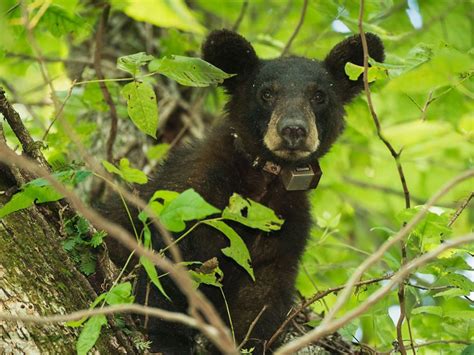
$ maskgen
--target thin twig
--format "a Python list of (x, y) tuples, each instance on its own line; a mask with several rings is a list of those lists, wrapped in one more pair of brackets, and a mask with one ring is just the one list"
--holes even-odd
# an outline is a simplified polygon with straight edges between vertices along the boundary
[(309, 332), (305, 335), (290, 342), (275, 351), (274, 355), (292, 354), (303, 347), (312, 342), (318, 340), (322, 337), (335, 331), (367, 311), (372, 306), (391, 291), (394, 286), (405, 280), (408, 275), (418, 268), (424, 265), (447, 250), (454, 248), (458, 246), (474, 242), (474, 232), (466, 235), (449, 240), (427, 253), (410, 261), (406, 264), (383, 286), (367, 298), (364, 302), (354, 309), (344, 314), (341, 318), (333, 320), (323, 326), (322, 325)]
[(61, 104), (60, 108), (51, 122), (44, 133), (41, 141), (45, 141), (52, 127), (57, 120), (62, 114), (66, 105), (72, 94), (72, 93), (76, 80), (74, 80), (70, 87), (64, 100)]
[(462, 340), (458, 340), (452, 339), (454, 340), (437, 340), (429, 341), (427, 342), (414, 345), (415, 348), (418, 348), (432, 345), (443, 344), (454, 344), (471, 345), (472, 343), (472, 341)]
[(468, 205), (473, 197), (474, 196), (474, 192), (471, 192), (470, 194), (463, 202), (455, 212), (448, 224), (448, 227), (451, 227), (461, 214)]
[[(103, 81), (99, 81), (99, 86), (106, 102), (110, 109), (111, 124), (109, 136), (106, 145), (106, 152), (108, 162), (113, 162), (113, 146), (117, 136), (118, 117), (116, 107), (114, 102), (105, 82)], [(97, 76), (99, 80), (104, 80), (105, 77), (102, 71), (101, 64), (102, 50), (104, 41), (103, 38), (106, 31), (107, 22), (110, 11), (110, 5), (106, 5), (103, 10), (101, 18), (100, 18), (95, 40), (94, 67)]]
[(269, 306), (265, 305), (263, 307), (256, 317), (252, 322), (249, 327), (247, 332), (244, 338), (238, 347), (238, 350), (242, 349), (249, 339), (250, 336), (254, 328), (264, 312), (265, 312), (268, 307)]
[(292, 43), (296, 37), (299, 31), (303, 24), (307, 9), (309, 0), (304, 0), (303, 6), (301, 12), (300, 18), (298, 23), (295, 29), (287, 43), (282, 51), (281, 56), (282, 56), (286, 55), (291, 47)]
[[(62, 314), (46, 316), (19, 314), (13, 314), (6, 312), (0, 312), (0, 320), (15, 322), (20, 321), (26, 323), (44, 324), (61, 323), (78, 320), (97, 315), (103, 315), (129, 313), (138, 314), (160, 318), (172, 322), (181, 323), (193, 328), (197, 328), (198, 325), (195, 319), (183, 313), (173, 312), (162, 309), (136, 304), (123, 304), (119, 305), (107, 306), (100, 308), (88, 309), (77, 311), (62, 315)], [(209, 332), (217, 333), (217, 330), (210, 326), (206, 326)]]
[(237, 31), (241, 23), (248, 8), (249, 2), (248, 0), (244, 0), (244, 1), (242, 4), (242, 6), (238, 17), (232, 28), (233, 31)]
[[(353, 273), (341, 292), (335, 304), (319, 326), (308, 333), (303, 337), (295, 340), (289, 343), (280, 349), (280, 354), (287, 353), (284, 351), (295, 351), (303, 346), (319, 339), (323, 336), (329, 334), (366, 311), (369, 307), (391, 290), (384, 286), (383, 289), (385, 293), (381, 294), (377, 292), (373, 294), (362, 304), (354, 310), (347, 313), (340, 319), (334, 320), (336, 313), (340, 310), (350, 297), (352, 293), (352, 289), (359, 280), (366, 270), (382, 258), (389, 248), (397, 243), (406, 236), (417, 223), (425, 216), (428, 211), (441, 197), (445, 195), (460, 183), (474, 177), (474, 169), (465, 172), (446, 183), (439, 191), (437, 191), (412, 219), (397, 233), (391, 238), (386, 241), (360, 265)], [(404, 265), (399, 272), (408, 268), (413, 261)], [(445, 246), (453, 241), (450, 240), (440, 246)], [(428, 253), (419, 258), (432, 254)], [(373, 299), (374, 294), (378, 297)], [(392, 283), (393, 277), (389, 283)]]
[(20, 116), (15, 110), (6, 97), (4, 89), (0, 87), (0, 112), (8, 123), (11, 128), (22, 145), (23, 151), (26, 155), (38, 161), (44, 168), (50, 169), (49, 165), (41, 151), (41, 145), (34, 141), (28, 132), (22, 121)]
[[(44, 56), (43, 61), (49, 63), (56, 63), (75, 64), (92, 65), (94, 64), (90, 60), (82, 59), (67, 58), (51, 57), (45, 57)], [(35, 61), (37, 61), (37, 57), (25, 54), (19, 53), (14, 53), (6, 52), (5, 56), (8, 58), (16, 58), (24, 60)]]
[[(310, 298), (306, 300), (297, 308), (291, 313), (274, 333), (269, 340), (266, 345), (269, 348), (275, 341), (288, 325), (292, 319), (293, 319), (300, 313), (312, 304), (322, 299), (328, 295), (342, 290), (345, 286), (339, 286), (318, 292)], [(382, 277), (361, 281), (356, 283), (355, 287), (376, 283), (385, 280), (390, 279), (394, 274), (389, 274)]]
[[(385, 137), (382, 132), (380, 121), (375, 111), (373, 104), (368, 81), (368, 66), (369, 52), (365, 33), (363, 27), (364, 5), (364, 0), (360, 0), (360, 8), (358, 22), (358, 26), (362, 44), (363, 52), (364, 71), (363, 74), (363, 82), (368, 104), (371, 115), (375, 124), (378, 137), (385, 145), (390, 152), (395, 161), (397, 169), (402, 186), (405, 198), (405, 208), (410, 208), (410, 195), (403, 169), (400, 160), (400, 152), (395, 151), (395, 150), (391, 144)], [(402, 326), (405, 318), (406, 318), (413, 352), (415, 353), (413, 346), (413, 341), (411, 329), (408, 318), (406, 316), (404, 282), (399, 285), (398, 297), (400, 309), (400, 315), (396, 327), (397, 333), (397, 337), (399, 344), (399, 350), (402, 355), (406, 355), (406, 350), (403, 343)], [(405, 264), (407, 260), (407, 256), (405, 244), (401, 240), (401, 252), (402, 256), (401, 265)]]

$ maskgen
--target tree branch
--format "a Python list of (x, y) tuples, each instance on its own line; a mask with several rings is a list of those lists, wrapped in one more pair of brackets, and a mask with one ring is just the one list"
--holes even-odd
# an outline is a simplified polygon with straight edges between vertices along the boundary
[[(358, 21), (358, 26), (362, 44), (363, 52), (363, 60), (364, 64), (363, 79), (364, 87), (370, 112), (374, 122), (379, 139), (383, 142), (391, 154), (395, 161), (397, 169), (404, 193), (405, 201), (405, 208), (410, 208), (410, 195), (405, 176), (400, 160), (400, 152), (396, 152), (391, 143), (387, 140), (383, 134), (380, 122), (374, 108), (368, 81), (368, 64), (369, 54), (367, 42), (363, 27), (364, 5), (364, 0), (360, 0), (360, 5)], [(406, 355), (406, 350), (403, 341), (402, 330), (403, 322), (406, 317), (405, 298), (405, 294), (404, 283), (400, 283), (399, 287), (398, 296), (400, 311), (400, 315), (396, 326), (397, 334), (397, 338), (399, 345), (399, 349), (402, 355)], [(401, 241), (401, 252), (402, 256), (401, 265), (405, 265), (407, 258), (406, 248), (403, 241)], [(407, 322), (413, 352), (415, 353), (413, 346), (413, 340), (408, 317)]]
[(40, 142), (35, 142), (32, 138), (28, 132), (21, 119), (19, 115), (8, 101), (5, 94), (5, 91), (0, 86), (0, 112), (8, 123), (19, 140), (22, 146), (24, 153), (28, 156), (38, 161), (40, 165), (44, 167), (50, 171), (50, 166), (44, 157), (41, 151), (41, 146)]
[(468, 243), (474, 242), (474, 233), (449, 240), (427, 253), (407, 263), (383, 286), (371, 295), (360, 305), (354, 309), (344, 314), (341, 318), (328, 322), (324, 326), (321, 325), (303, 336), (277, 349), (274, 355), (292, 354), (306, 345), (321, 338), (322, 337), (335, 331), (357, 317), (363, 314), (372, 306), (392, 290), (392, 288), (404, 280), (408, 275), (421, 266), (425, 264), (447, 250)]
[(303, 6), (301, 12), (300, 18), (298, 23), (295, 29), (287, 43), (282, 51), (281, 56), (282, 56), (286, 55), (291, 47), (292, 43), (296, 37), (302, 26), (304, 21), (308, 5), (309, 0), (304, 0)]
[[(349, 313), (343, 318), (333, 321), (335, 315), (347, 301), (351, 295), (353, 288), (366, 270), (375, 263), (382, 258), (386, 251), (405, 237), (409, 232), (426, 214), (431, 206), (433, 206), (438, 200), (461, 182), (474, 177), (474, 169), (465, 172), (451, 180), (430, 198), (430, 199), (412, 219), (397, 233), (383, 244), (356, 269), (341, 292), (335, 304), (319, 326), (301, 338), (297, 339), (278, 350), (280, 354), (288, 353), (286, 351), (294, 351), (313, 341), (317, 340), (323, 336), (336, 330), (347, 323), (340, 321), (343, 319), (348, 322), (359, 315), (365, 312), (368, 307), (361, 312), (362, 305)], [(413, 261), (403, 266), (402, 270), (406, 269), (407, 265), (411, 264)], [(353, 317), (345, 318), (349, 315), (353, 315)], [(378, 297), (373, 303), (379, 299)], [(441, 245), (446, 246), (446, 243)]]
[[(305, 301), (296, 309), (290, 314), (270, 338), (266, 345), (267, 348), (270, 348), (273, 343), (275, 342), (278, 337), (295, 317), (310, 305), (332, 293), (338, 292), (344, 288), (344, 286), (339, 286), (318, 292), (313, 296)], [(355, 284), (356, 287), (370, 284), (380, 282), (380, 281), (390, 279), (394, 274), (390, 274), (385, 276), (377, 278), (361, 281)]]
[[(119, 305), (107, 306), (101, 308), (89, 309), (77, 311), (62, 315), (41, 316), (20, 314), (11, 314), (7, 312), (0, 312), (0, 320), (14, 322), (19, 321), (25, 323), (47, 324), (52, 323), (63, 323), (97, 315), (106, 315), (124, 313), (129, 313), (145, 315), (163, 319), (167, 321), (179, 323), (186, 325), (193, 328), (199, 328), (198, 322), (193, 318), (185, 314), (176, 312), (172, 312), (162, 309), (136, 304), (123, 304)], [(219, 332), (216, 328), (208, 325), (204, 325), (208, 333), (214, 334), (217, 336)]]
[(243, 19), (248, 8), (249, 2), (248, 0), (244, 0), (244, 1), (242, 4), (242, 6), (238, 17), (232, 28), (233, 31), (238, 31), (238, 29)]
[(107, 159), (109, 162), (113, 162), (113, 146), (117, 136), (118, 117), (116, 108), (111, 95), (107, 87), (106, 82), (103, 81), (105, 77), (102, 71), (101, 64), (103, 41), (104, 34), (106, 30), (107, 22), (110, 11), (110, 5), (106, 5), (103, 11), (99, 22), (95, 40), (94, 67), (98, 80), (99, 78), (99, 86), (106, 102), (110, 109), (111, 124), (109, 136), (106, 145), (106, 149)]

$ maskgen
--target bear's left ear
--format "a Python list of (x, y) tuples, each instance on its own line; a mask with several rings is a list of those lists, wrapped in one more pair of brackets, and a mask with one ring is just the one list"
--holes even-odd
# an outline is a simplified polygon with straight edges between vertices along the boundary
[(243, 37), (235, 32), (223, 29), (211, 32), (203, 44), (202, 49), (203, 59), (229, 74), (237, 74), (237, 76), (225, 80), (223, 84), (231, 94), (235, 87), (243, 77), (257, 67), (259, 60), (252, 45)]
[[(363, 66), (363, 50), (361, 36), (358, 34), (345, 39), (337, 44), (330, 52), (327, 56), (324, 61), (325, 66), (337, 81), (339, 94), (345, 104), (353, 99), (363, 88), (363, 82), (362, 75), (355, 81), (350, 80), (345, 72), (345, 66), (348, 61), (359, 66)], [(383, 62), (385, 57), (383, 44), (380, 38), (374, 34), (370, 33), (366, 33), (366, 39), (368, 47), (369, 56), (378, 62)]]

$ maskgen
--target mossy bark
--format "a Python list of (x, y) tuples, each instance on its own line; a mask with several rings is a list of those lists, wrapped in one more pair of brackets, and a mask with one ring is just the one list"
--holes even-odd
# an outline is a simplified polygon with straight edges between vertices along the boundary
[[(43, 315), (62, 314), (87, 308), (96, 295), (85, 277), (76, 270), (61, 245), (61, 235), (56, 227), (57, 221), (46, 220), (37, 206), (11, 214), (0, 220), (0, 311), (16, 314)], [(79, 330), (60, 324), (37, 324), (0, 321), (0, 354), (74, 354)], [(123, 346), (119, 338), (111, 330), (105, 330), (96, 345), (96, 349), (102, 354), (130, 353), (129, 345)], [(4, 191), (8, 188), (0, 173), (0, 191)], [(0, 195), (0, 207), (7, 199)]]

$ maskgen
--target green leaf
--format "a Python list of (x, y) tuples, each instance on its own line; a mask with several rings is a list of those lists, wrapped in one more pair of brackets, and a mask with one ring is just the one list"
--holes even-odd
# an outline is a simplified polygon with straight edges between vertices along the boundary
[(446, 299), (450, 299), (456, 297), (465, 295), (469, 293), (469, 292), (466, 291), (459, 288), (453, 288), (440, 292), (439, 292), (432, 296), (434, 297), (445, 297)]
[(120, 169), (123, 175), (124, 180), (128, 182), (142, 184), (148, 183), (148, 179), (145, 173), (140, 170), (133, 168), (130, 167), (130, 163), (128, 159), (124, 158), (123, 157), (120, 161)]
[(220, 231), (228, 238), (230, 242), (230, 246), (226, 248), (222, 249), (223, 254), (231, 258), (235, 261), (242, 267), (246, 270), (251, 277), (254, 282), (255, 278), (251, 264), (250, 254), (247, 247), (245, 243), (239, 235), (229, 226), (225, 223), (221, 221), (210, 220), (203, 222)]
[(182, 193), (168, 204), (166, 204), (160, 214), (160, 220), (167, 229), (173, 232), (178, 232), (182, 231), (186, 228), (185, 221), (201, 219), (213, 214), (221, 212), (220, 210), (209, 204), (196, 192), (192, 189), (188, 189)]
[(474, 311), (472, 310), (461, 310), (457, 311), (447, 311), (445, 314), (445, 316), (453, 319), (459, 320), (470, 321), (474, 320)]
[(121, 70), (125, 71), (131, 74), (135, 77), (139, 72), (141, 67), (150, 61), (154, 59), (154, 57), (144, 52), (137, 53), (125, 56), (119, 57), (117, 61), (117, 68)]
[(416, 314), (425, 313), (440, 316), (440, 318), (443, 314), (443, 310), (442, 307), (438, 306), (420, 306), (422, 307), (418, 307), (412, 310), (411, 314)]
[(474, 344), (472, 344), (463, 349), (462, 353), (460, 354), (463, 355), (474, 355)]
[[(437, 208), (428, 211), (424, 218), (416, 225), (412, 232), (413, 235), (420, 237), (422, 245), (420, 249), (424, 252), (432, 250), (440, 244), (442, 238), (448, 237), (451, 233), (451, 229), (447, 225), (449, 221), (449, 215), (445, 210)], [(402, 223), (409, 221), (420, 210), (421, 206), (419, 206), (412, 208), (403, 210), (397, 215), (397, 219)], [(435, 213), (431, 211), (437, 211)]]
[(58, 5), (53, 4), (48, 7), (48, 9), (41, 18), (39, 22), (39, 25), (43, 26), (49, 30), (53, 36), (58, 37), (68, 34), (73, 33), (88, 32), (89, 28), (88, 24), (80, 16), (73, 14), (71, 14)]
[(462, 275), (455, 273), (450, 273), (448, 274), (443, 276), (439, 281), (445, 282), (449, 285), (457, 287), (465, 291), (466, 292), (473, 292), (474, 290), (474, 282), (472, 281), (468, 278), (463, 275)]
[(33, 205), (34, 201), (34, 197), (29, 196), (21, 192), (19, 192), (12, 196), (12, 198), (5, 205), (0, 208), (0, 219), (12, 213), (29, 207)]
[(132, 294), (132, 286), (130, 282), (125, 282), (116, 285), (109, 290), (106, 295), (105, 300), (109, 305), (126, 304), (130, 304), (134, 302), (134, 297)]
[(228, 206), (224, 210), (222, 214), (223, 218), (236, 221), (249, 227), (258, 229), (265, 231), (279, 230), (284, 222), (284, 220), (277, 217), (273, 210), (257, 202), (247, 199), (246, 199), (239, 195), (234, 193), (230, 198)]
[(189, 273), (191, 277), (196, 284), (196, 287), (200, 285), (201, 284), (205, 284), (210, 286), (221, 287), (223, 286), (219, 280), (223, 279), (223, 274), (222, 270), (218, 267), (216, 267), (216, 268), (209, 272), (204, 273), (195, 271), (193, 270), (189, 270)]
[(127, 100), (127, 111), (133, 123), (144, 133), (156, 138), (156, 131), (158, 127), (158, 111), (155, 92), (150, 84), (136, 81), (134, 81), (125, 85), (122, 90), (122, 96)]
[(155, 160), (160, 161), (164, 158), (168, 151), (170, 147), (170, 145), (166, 143), (163, 143), (150, 147), (146, 153), (147, 158), (150, 160)]
[(215, 85), (224, 82), (222, 81), (235, 75), (233, 74), (228, 74), (209, 63), (199, 58), (171, 55), (173, 56), (166, 57), (152, 61), (149, 66), (149, 71), (158, 72), (172, 79), (185, 86), (206, 87), (213, 84)]
[(157, 190), (150, 199), (150, 201), (154, 201), (159, 200), (163, 201), (163, 204), (166, 205), (168, 204), (180, 196), (180, 193), (176, 192), (177, 191), (161, 190)]
[(84, 252), (80, 254), (80, 263), (79, 267), (81, 272), (88, 276), (96, 272), (96, 260), (94, 256), (88, 251), (84, 251)]
[(57, 201), (63, 198), (62, 194), (58, 193), (52, 186), (36, 186), (41, 182), (37, 181), (28, 183), (22, 187), (22, 191), (16, 193), (5, 205), (0, 208), (0, 219), (14, 212), (30, 207), (35, 203), (41, 203), (52, 202)]
[(138, 21), (145, 21), (158, 27), (175, 28), (185, 31), (192, 32), (199, 34), (203, 34), (205, 30), (197, 21), (183, 0), (128, 0), (124, 6), (123, 0), (113, 0), (112, 4), (121, 9), (130, 17)]
[(90, 241), (90, 245), (95, 248), (96, 248), (99, 246), (103, 243), (103, 239), (107, 236), (107, 233), (104, 231), (96, 231), (92, 236)]
[(155, 267), (153, 263), (147, 258), (141, 255), (140, 259), (140, 263), (143, 267), (151, 281), (166, 298), (171, 301), (171, 300), (165, 291), (160, 281)]
[(76, 344), (76, 350), (78, 355), (86, 355), (90, 349), (94, 346), (100, 335), (101, 330), (103, 326), (107, 324), (107, 320), (105, 315), (94, 315), (86, 322), (79, 336), (78, 340)]
[(104, 160), (102, 162), (103, 166), (109, 173), (113, 173), (119, 175), (123, 179), (128, 182), (133, 183), (144, 184), (148, 182), (148, 179), (145, 173), (140, 170), (130, 167), (130, 163), (128, 159), (122, 158), (119, 164), (119, 169), (112, 164)]
[[(372, 66), (368, 68), (368, 81), (369, 83), (373, 82), (378, 79), (383, 79), (387, 78), (387, 73), (385, 68), (376, 65), (372, 65)], [(363, 72), (365, 67), (348, 62), (347, 62), (345, 66), (345, 72), (350, 80), (356, 81)]]

